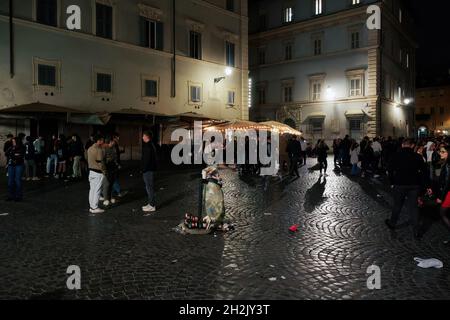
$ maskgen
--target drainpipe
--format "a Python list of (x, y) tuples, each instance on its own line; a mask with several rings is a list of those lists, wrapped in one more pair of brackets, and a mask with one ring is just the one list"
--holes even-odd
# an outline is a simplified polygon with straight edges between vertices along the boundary
[(10, 47), (10, 77), (13, 78), (15, 73), (14, 70), (14, 42), (13, 23), (13, 0), (9, 0), (9, 27)]
[(173, 0), (172, 3), (172, 49), (173, 53), (172, 66), (172, 87), (171, 94), (172, 98), (176, 97), (176, 0)]

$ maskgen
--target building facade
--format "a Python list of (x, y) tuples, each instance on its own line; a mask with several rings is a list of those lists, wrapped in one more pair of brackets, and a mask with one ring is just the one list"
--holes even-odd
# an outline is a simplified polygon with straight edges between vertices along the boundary
[[(145, 127), (153, 126), (161, 121), (174, 121), (182, 115), (213, 119), (248, 119), (248, 22), (247, 0), (28, 0), (13, 1), (12, 20), (8, 1), (0, 1), (0, 63), (0, 112), (7, 110), (18, 110), (22, 112), (0, 116), (0, 135), (18, 132), (34, 135), (40, 134), (80, 132), (85, 139), (95, 128), (92, 123), (102, 125), (102, 120), (132, 143), (139, 143), (139, 135)], [(81, 30), (69, 30), (66, 22), (73, 12), (70, 5), (77, 5), (81, 10)], [(50, 120), (42, 110), (48, 111), (60, 112), (59, 120)], [(23, 112), (32, 110), (39, 117), (31, 117)], [(131, 158), (134, 151), (128, 150), (124, 158)], [(66, 109), (72, 111), (62, 116)], [(135, 145), (136, 153), (141, 150)]]
[[(321, 139), (331, 140), (348, 134), (357, 140), (365, 136), (411, 136), (415, 132), (413, 98), (415, 94), (415, 43), (412, 37), (412, 22), (401, 1), (393, 0), (380, 1), (366, 0), (296, 0), (276, 1), (262, 0), (254, 3), (250, 10), (250, 32), (249, 39), (250, 75), (252, 86), (251, 118), (255, 120), (273, 119), (290, 125), (303, 132), (306, 138), (314, 140)], [(365, 23), (371, 15), (366, 12), (371, 5), (377, 5), (381, 10), (381, 30), (369, 30)]]
[(438, 135), (448, 135), (450, 132), (450, 85), (442, 86), (422, 88), (418, 88), (416, 94), (416, 126), (418, 129), (418, 135), (424, 137)]

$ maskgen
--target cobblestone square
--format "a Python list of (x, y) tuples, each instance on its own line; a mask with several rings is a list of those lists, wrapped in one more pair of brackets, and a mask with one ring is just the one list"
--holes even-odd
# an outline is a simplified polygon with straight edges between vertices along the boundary
[[(236, 173), (228, 169), (222, 170), (227, 216), (236, 226), (235, 231), (204, 236), (183, 236), (172, 231), (186, 212), (196, 213), (199, 171), (187, 170), (168, 173), (162, 172), (157, 176), (157, 214), (145, 218), (140, 210), (145, 201), (143, 183), (137, 169), (121, 176), (123, 186), (131, 192), (120, 203), (100, 216), (89, 216), (87, 200), (88, 186), (86, 181), (76, 183), (59, 181), (26, 182), (25, 201), (21, 203), (0, 202), (0, 217), (0, 299), (251, 299), (285, 300), (289, 299), (450, 299), (450, 249), (442, 243), (450, 236), (438, 218), (431, 217), (432, 224), (422, 241), (415, 241), (408, 225), (395, 232), (388, 231), (383, 222), (390, 214), (391, 195), (384, 182), (371, 179), (355, 179), (330, 171), (326, 181), (319, 179), (319, 173), (307, 171), (315, 162), (311, 159), (297, 180), (273, 179), (266, 193), (260, 179), (240, 179)], [(67, 268), (70, 264), (81, 267), (81, 290), (71, 291), (66, 288)], [(368, 290), (367, 285), (367, 268), (374, 264), (381, 268), (381, 290)], [(421, 269), (416, 266), (414, 257), (441, 259), (444, 269)], [(299, 233), (292, 233), (287, 229), (294, 224), (299, 224)], [(407, 222), (409, 216), (405, 213), (402, 222)], [(1, 194), (5, 195), (5, 186), (1, 186)]]

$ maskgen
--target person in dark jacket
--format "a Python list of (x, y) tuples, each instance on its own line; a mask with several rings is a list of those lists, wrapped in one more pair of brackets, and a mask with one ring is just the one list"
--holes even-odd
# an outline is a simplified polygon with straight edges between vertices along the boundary
[[(450, 151), (450, 147), (442, 147), (439, 152), (442, 160), (446, 161), (445, 162), (442, 167), (439, 178), (437, 194), (437, 203), (441, 205), (440, 212), (441, 217), (449, 230), (450, 230), (450, 220), (449, 216), (450, 208), (450, 159), (449, 155)], [(449, 244), (449, 240), (444, 243)]]
[(17, 137), (12, 140), (12, 144), (6, 152), (8, 161), (8, 194), (7, 201), (21, 201), (23, 197), (22, 186), (22, 177), (24, 169), (25, 148), (20, 138)]
[(298, 164), (300, 160), (302, 151), (300, 142), (297, 140), (295, 136), (294, 136), (288, 141), (287, 151), (290, 161), (290, 176), (294, 176), (294, 172), (297, 177), (300, 177), (298, 169)]
[(11, 134), (6, 135), (7, 139), (4, 144), (3, 149), (4, 154), (7, 161), (8, 162), (7, 156), (7, 152), (13, 144), (13, 140), (14, 136)]
[(323, 174), (325, 177), (328, 176), (327, 172), (328, 164), (327, 160), (329, 148), (327, 144), (326, 144), (324, 140), (320, 140), (316, 148), (317, 155), (320, 168), (320, 176), (322, 176), (322, 171), (323, 169)]
[(386, 220), (386, 224), (391, 230), (395, 229), (403, 206), (406, 200), (412, 222), (415, 238), (419, 239), (423, 236), (419, 228), (418, 209), (418, 200), (421, 190), (428, 188), (428, 193), (433, 192), (429, 188), (429, 183), (427, 179), (427, 170), (426, 165), (421, 156), (413, 151), (414, 143), (411, 139), (405, 139), (402, 144), (402, 148), (393, 156), (389, 165), (389, 178), (393, 189), (394, 203), (391, 218)]
[(36, 175), (37, 171), (36, 158), (36, 153), (32, 137), (28, 136), (27, 138), (26, 136), (25, 151), (25, 172), (26, 180), (28, 181), (32, 180), (36, 181), (40, 179)]
[(76, 134), (75, 133), (72, 137), (68, 147), (69, 151), (69, 156), (72, 162), (73, 162), (72, 171), (72, 178), (77, 179), (78, 179), (82, 178), (81, 161), (84, 156), (84, 147), (80, 137)]
[(148, 204), (141, 209), (149, 215), (152, 212), (156, 211), (155, 201), (154, 180), (154, 175), (157, 170), (157, 154), (156, 148), (152, 141), (152, 132), (144, 132), (143, 134), (142, 159), (143, 179), (145, 183), (146, 190), (148, 198)]

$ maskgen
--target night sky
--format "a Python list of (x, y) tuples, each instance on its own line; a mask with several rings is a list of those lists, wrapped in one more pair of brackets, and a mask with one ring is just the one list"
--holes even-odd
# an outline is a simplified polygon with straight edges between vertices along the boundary
[(445, 1), (438, 1), (440, 5), (432, 5), (432, 2), (420, 0), (412, 0), (408, 2), (415, 21), (415, 37), (419, 47), (417, 50), (417, 86), (423, 86), (434, 85), (446, 83), (450, 83), (450, 76), (449, 72), (450, 66), (450, 37), (448, 33), (450, 29), (450, 11), (445, 10), (445, 6), (439, 6)]

